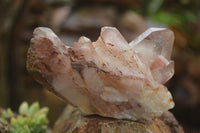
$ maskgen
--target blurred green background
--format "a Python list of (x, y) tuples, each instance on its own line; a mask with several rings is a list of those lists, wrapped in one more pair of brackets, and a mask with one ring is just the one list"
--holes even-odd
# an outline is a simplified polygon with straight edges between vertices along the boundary
[(164, 27), (169, 28), (175, 32), (175, 40), (173, 53), (172, 57), (175, 62), (175, 76), (166, 84), (173, 96), (176, 104), (175, 108), (171, 110), (186, 132), (193, 133), (200, 132), (200, 0), (1, 0), (0, 3), (0, 107), (5, 108), (10, 107), (15, 110), (17, 109), (21, 102), (25, 100), (29, 102), (38, 101), (44, 106), (48, 106), (50, 109), (49, 117), (52, 125), (62, 111), (66, 104), (61, 100), (49, 92), (34, 80), (26, 71), (26, 56), (33, 30), (39, 26), (44, 26), (52, 28), (65, 44), (72, 45), (79, 37), (83, 35), (90, 38), (94, 41), (98, 38), (101, 26), (113, 26), (117, 27), (128, 41), (132, 40), (149, 27)]

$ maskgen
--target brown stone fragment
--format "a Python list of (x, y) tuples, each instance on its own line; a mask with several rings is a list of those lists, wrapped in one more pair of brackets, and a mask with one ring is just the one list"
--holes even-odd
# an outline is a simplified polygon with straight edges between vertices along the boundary
[(164, 113), (161, 117), (155, 119), (151, 122), (140, 122), (128, 120), (122, 120), (110, 118), (107, 118), (96, 115), (86, 116), (83, 114), (77, 109), (72, 107), (73, 106), (68, 105), (61, 116), (60, 117), (57, 121), (53, 129), (53, 133), (184, 133), (183, 129), (182, 128), (178, 123), (172, 113), (168, 112)]

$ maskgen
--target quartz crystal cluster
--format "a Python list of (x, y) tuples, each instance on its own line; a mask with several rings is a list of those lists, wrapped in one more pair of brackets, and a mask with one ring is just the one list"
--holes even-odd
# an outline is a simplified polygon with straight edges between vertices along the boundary
[(168, 29), (160, 28), (150, 28), (130, 43), (129, 44), (115, 27), (103, 27), (101, 30), (100, 37), (94, 42), (85, 37), (80, 37), (78, 41), (73, 43), (73, 47), (66, 46), (54, 33), (51, 29), (42, 27), (34, 29), (34, 33), (28, 53), (27, 66), (28, 71), (32, 73), (35, 78), (40, 82), (46, 85), (51, 86), (50, 90), (70, 104), (78, 108), (83, 112), (87, 114), (98, 114), (102, 116), (120, 119), (143, 120), (150, 120), (155, 117), (159, 116), (164, 112), (174, 107), (174, 103), (171, 95), (167, 88), (163, 84), (173, 76), (174, 72), (174, 62), (170, 60), (174, 38), (173, 32)]

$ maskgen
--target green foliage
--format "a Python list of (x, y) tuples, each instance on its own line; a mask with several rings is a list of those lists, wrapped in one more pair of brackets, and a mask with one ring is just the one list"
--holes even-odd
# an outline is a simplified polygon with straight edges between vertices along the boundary
[(7, 110), (2, 112), (1, 117), (2, 119), (6, 120), (6, 119), (14, 116), (14, 115), (11, 109), (9, 107)]
[(29, 106), (27, 102), (23, 102), (19, 108), (19, 115), (17, 115), (15, 116), (13, 112), (9, 109), (5, 111), (2, 112), (1, 117), (4, 120), (10, 123), (10, 133), (46, 133), (48, 120), (47, 119), (48, 108), (46, 107), (44, 107), (40, 109), (38, 102), (36, 102)]
[(196, 18), (195, 14), (191, 12), (187, 11), (179, 13), (169, 13), (165, 11), (160, 11), (155, 14), (149, 17), (153, 20), (167, 25), (172, 26), (178, 27), (182, 28), (189, 23), (195, 20)]
[(157, 12), (160, 8), (164, 1), (165, 0), (152, 0), (150, 1), (149, 2), (149, 3), (147, 7), (147, 11), (149, 15), (151, 15)]

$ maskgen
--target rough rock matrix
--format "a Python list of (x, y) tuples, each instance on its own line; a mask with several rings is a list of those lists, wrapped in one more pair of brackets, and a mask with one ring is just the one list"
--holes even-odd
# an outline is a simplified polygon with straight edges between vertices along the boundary
[(93, 42), (89, 39), (85, 37), (80, 37), (78, 41), (74, 43), (73, 47), (65, 46), (60, 40), (49, 28), (39, 27), (34, 30), (34, 35), (31, 40), (31, 44), (28, 52), (27, 67), (28, 71), (32, 73), (37, 80), (43, 84), (52, 86), (50, 90), (72, 105), (79, 108), (83, 112), (87, 114), (98, 114), (105, 117), (110, 117), (120, 119), (143, 120), (150, 120), (155, 117), (160, 116), (169, 109), (174, 108), (174, 103), (171, 95), (167, 88), (163, 84), (173, 76), (174, 72), (174, 62), (169, 60), (172, 50), (174, 38), (173, 32), (167, 29), (161, 28), (150, 28), (129, 44), (115, 27), (103, 27), (101, 30), (100, 36), (97, 41)]
[(150, 122), (143, 123), (141, 122), (126, 120), (121, 120), (109, 118), (100, 117), (95, 115), (89, 116), (84, 116), (78, 109), (71, 107), (73, 106), (68, 105), (62, 114), (59, 118), (54, 126), (53, 131), (53, 133), (184, 133), (183, 129), (182, 128), (178, 123), (172, 114), (168, 111), (164, 113), (159, 117)]

